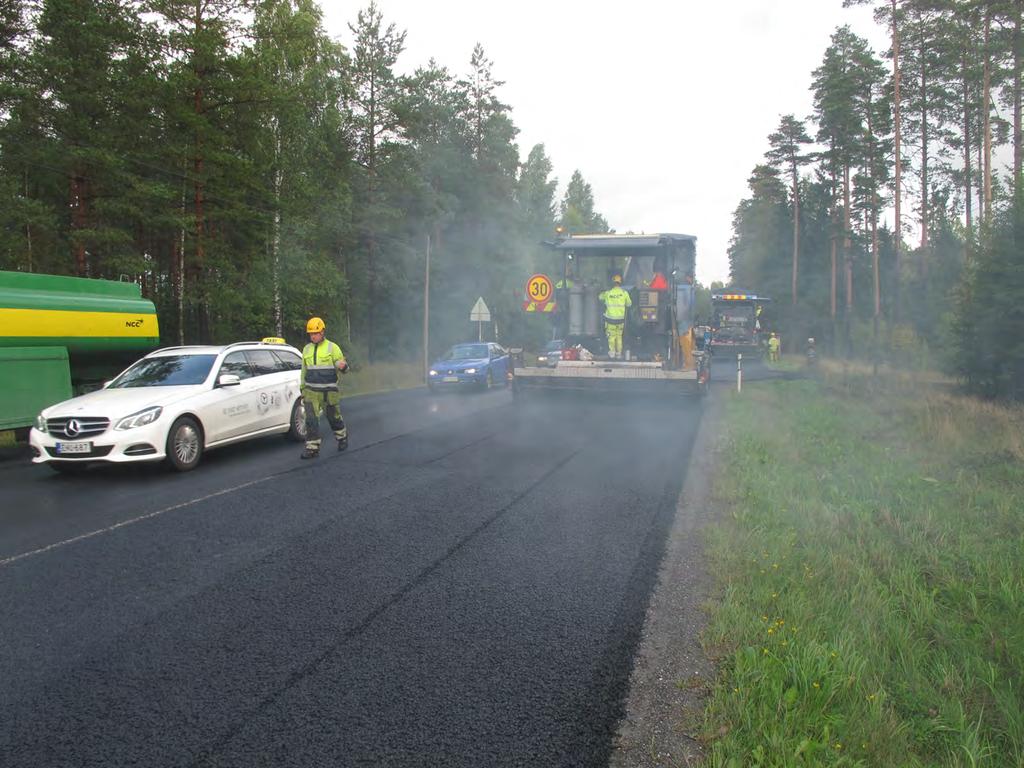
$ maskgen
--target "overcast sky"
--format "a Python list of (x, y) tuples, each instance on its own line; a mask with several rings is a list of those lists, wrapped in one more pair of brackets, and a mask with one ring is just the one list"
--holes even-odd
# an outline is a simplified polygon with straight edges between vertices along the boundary
[[(473, 45), (479, 41), (494, 64), (494, 77), (505, 82), (499, 96), (511, 107), (523, 159), (535, 143), (544, 143), (560, 183), (559, 196), (576, 168), (593, 187), (597, 208), (617, 231), (681, 232), (698, 236), (697, 277), (703, 283), (727, 278), (732, 213), (747, 191), (746, 180), (767, 149), (767, 137), (787, 111), (805, 118), (811, 111), (810, 80), (836, 27), (846, 23), (882, 52), (887, 32), (873, 22), (869, 8), (843, 9), (841, 0), (632, 0), (607, 6), (580, 0), (524, 0), (502, 3), (473, 0), (377, 0), (386, 20), (407, 31), (406, 48), (398, 68), (406, 73), (434, 58), (457, 75), (466, 74)], [(352, 40), (347, 26), (362, 5), (325, 1), (324, 8), (326, 29), (348, 46)]]

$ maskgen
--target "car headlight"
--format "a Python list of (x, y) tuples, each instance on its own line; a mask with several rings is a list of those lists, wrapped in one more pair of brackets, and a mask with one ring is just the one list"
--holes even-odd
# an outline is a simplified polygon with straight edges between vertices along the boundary
[(438, 375), (436, 370), (432, 369), (428, 372), (430, 376), (434, 376)]
[(548, 357), (546, 355), (542, 355), (537, 357), (537, 359), (539, 363), (544, 363), (548, 361)]
[(115, 430), (126, 430), (150, 424), (157, 420), (162, 412), (162, 407), (151, 407), (122, 418), (115, 426)]
[(40, 413), (36, 418), (35, 427), (38, 431), (46, 433), (47, 429), (47, 421), (45, 417)]
[(477, 368), (468, 368), (466, 369), (465, 369), (464, 373), (469, 374), (474, 374), (477, 372)]

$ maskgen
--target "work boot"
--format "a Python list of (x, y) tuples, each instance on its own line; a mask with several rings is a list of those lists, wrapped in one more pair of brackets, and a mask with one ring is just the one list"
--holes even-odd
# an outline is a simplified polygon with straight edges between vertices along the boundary
[(347, 436), (342, 438), (337, 441), (337, 451), (341, 452), (346, 450), (348, 446), (348, 440)]
[(307, 446), (301, 455), (301, 459), (314, 459), (319, 457), (319, 447), (309, 447)]

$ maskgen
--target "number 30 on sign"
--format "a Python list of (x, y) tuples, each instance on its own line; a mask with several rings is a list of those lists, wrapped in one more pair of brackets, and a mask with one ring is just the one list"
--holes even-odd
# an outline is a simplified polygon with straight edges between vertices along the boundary
[(540, 304), (546, 303), (554, 298), (554, 289), (551, 281), (546, 275), (540, 274), (536, 274), (531, 276), (527, 284), (527, 293), (530, 301)]

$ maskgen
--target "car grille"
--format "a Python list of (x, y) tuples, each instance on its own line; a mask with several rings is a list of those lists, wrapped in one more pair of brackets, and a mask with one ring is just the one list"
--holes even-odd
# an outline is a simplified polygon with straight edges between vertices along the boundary
[(110, 419), (102, 417), (58, 417), (47, 419), (47, 431), (54, 437), (68, 439), (83, 439), (99, 435), (106, 431), (110, 425)]

